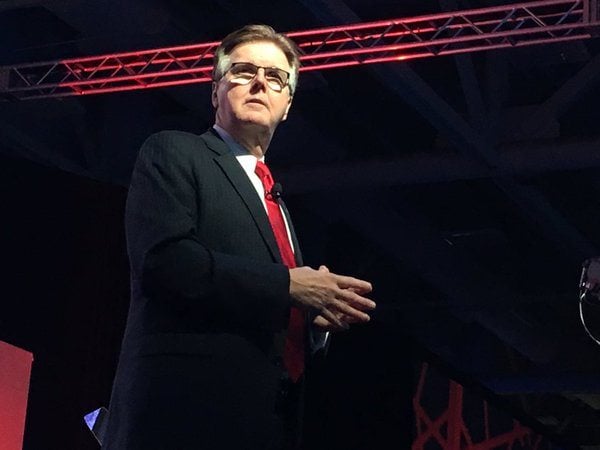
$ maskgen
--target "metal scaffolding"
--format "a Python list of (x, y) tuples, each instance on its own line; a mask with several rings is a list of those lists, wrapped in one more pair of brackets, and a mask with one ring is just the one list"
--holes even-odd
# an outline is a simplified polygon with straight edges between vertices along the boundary
[[(456, 54), (502, 48), (535, 45), (592, 38), (600, 27), (596, 0), (547, 0), (460, 11), (323, 28), (286, 33), (303, 50), (301, 71), (322, 70), (333, 68)], [(206, 82), (210, 82), (214, 52), (219, 41), (200, 44), (59, 60), (49, 62), (13, 65), (0, 68), (0, 98), (16, 100), (83, 95), (136, 90)]]

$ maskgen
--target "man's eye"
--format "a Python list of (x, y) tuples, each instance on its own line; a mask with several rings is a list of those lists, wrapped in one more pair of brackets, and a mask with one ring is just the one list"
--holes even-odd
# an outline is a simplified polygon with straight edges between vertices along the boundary
[(256, 71), (252, 68), (247, 66), (237, 66), (232, 69), (232, 73), (237, 76), (249, 77), (253, 77), (254, 76)]
[(278, 72), (267, 72), (266, 75), (267, 80), (283, 84), (283, 80), (281, 76)]
[(279, 78), (275, 77), (271, 78), (272, 77), (267, 77), (267, 81), (270, 83), (274, 83), (281, 86), (283, 85), (283, 81)]
[(252, 72), (248, 71), (237, 71), (233, 73), (235, 76), (244, 77), (253, 77), (254, 75)]

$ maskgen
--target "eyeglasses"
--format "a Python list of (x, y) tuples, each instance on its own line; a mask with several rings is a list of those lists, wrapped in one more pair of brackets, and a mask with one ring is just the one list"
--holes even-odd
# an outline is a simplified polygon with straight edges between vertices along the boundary
[(264, 76), (267, 84), (270, 89), (276, 92), (282, 92), (284, 88), (288, 85), (290, 73), (276, 67), (269, 67), (257, 66), (248, 62), (237, 62), (231, 64), (231, 66), (227, 71), (230, 75), (229, 81), (236, 84), (243, 85), (249, 84), (257, 75), (259, 69), (264, 69)]

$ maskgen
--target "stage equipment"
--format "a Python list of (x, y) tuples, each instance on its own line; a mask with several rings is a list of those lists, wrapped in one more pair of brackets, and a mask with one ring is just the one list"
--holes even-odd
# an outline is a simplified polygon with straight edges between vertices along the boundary
[(579, 288), (579, 312), (581, 321), (585, 331), (588, 335), (596, 344), (600, 345), (600, 341), (589, 329), (584, 318), (584, 304), (600, 307), (600, 257), (596, 257), (588, 259), (583, 262)]
[(84, 421), (99, 444), (102, 445), (105, 436), (106, 430), (108, 423), (108, 410), (104, 407), (100, 407), (84, 416)]
[[(599, 29), (597, 0), (545, 0), (475, 9), (330, 27), (286, 33), (303, 51), (301, 71), (309, 71), (456, 54), (503, 48), (518, 47), (592, 38)], [(0, 68), (0, 99), (10, 100), (43, 98), (106, 93), (210, 82), (214, 52), (219, 42), (198, 44), (67, 59), (38, 63), (12, 65)]]

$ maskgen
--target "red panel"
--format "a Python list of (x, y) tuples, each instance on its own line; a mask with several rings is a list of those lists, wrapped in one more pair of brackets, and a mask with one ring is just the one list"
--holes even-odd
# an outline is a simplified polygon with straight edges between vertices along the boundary
[(0, 341), (0, 450), (21, 450), (22, 446), (28, 396), (30, 375), (33, 355), (29, 352)]
[[(433, 389), (438, 390), (440, 384), (428, 385), (430, 366), (425, 362), (421, 367), (420, 375), (413, 402), (417, 434), (412, 445), (412, 450), (424, 450), (428, 448), (440, 448), (444, 450), (487, 450), (512, 449), (516, 447), (529, 450), (540, 450), (544, 440), (542, 436), (513, 419), (512, 424), (495, 434), (490, 432), (491, 427), (488, 402), (481, 398), (483, 424), (474, 425), (465, 414), (463, 401), (465, 393), (464, 387), (455, 381), (445, 378), (445, 388), (448, 394), (447, 399), (442, 406), (442, 410), (434, 415), (427, 410), (423, 403), (424, 396)], [(472, 437), (475, 435), (483, 435), (483, 439), (478, 442)], [(483, 433), (473, 433), (481, 427), (483, 425)]]

